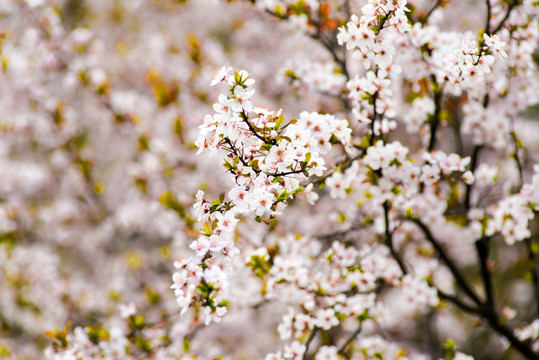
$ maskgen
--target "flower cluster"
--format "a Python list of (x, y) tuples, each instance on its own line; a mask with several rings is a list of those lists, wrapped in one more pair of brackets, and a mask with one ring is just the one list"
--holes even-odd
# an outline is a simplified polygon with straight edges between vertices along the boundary
[(294, 59), (294, 61), (289, 61), (285, 64), (285, 68), (282, 72), (286, 77), (291, 85), (299, 87), (301, 85), (307, 86), (309, 88), (320, 92), (326, 94), (337, 96), (339, 95), (346, 81), (346, 77), (338, 71), (333, 62), (325, 62), (323, 63), (310, 61), (309, 59)]
[[(48, 348), (45, 354), (47, 360), (58, 360), (84, 358), (85, 359), (103, 359), (128, 358), (127, 349), (128, 341), (120, 328), (113, 328), (108, 332), (102, 329), (96, 328), (76, 328), (72, 334), (65, 336), (65, 349), (59, 353), (55, 353), (52, 348)], [(56, 346), (61, 347), (61, 342)]]
[(172, 285), (183, 313), (191, 306), (193, 300), (202, 305), (206, 323), (219, 320), (226, 312), (226, 293), (228, 289), (227, 271), (230, 271), (231, 260), (239, 251), (234, 245), (231, 235), (238, 221), (237, 216), (243, 214), (252, 214), (259, 220), (280, 215), (288, 200), (303, 190), (302, 183), (312, 175), (321, 176), (326, 168), (323, 156), (337, 143), (342, 144), (347, 151), (351, 151), (351, 131), (346, 120), (337, 119), (331, 115), (302, 112), (298, 119), (285, 123), (281, 111), (275, 112), (259, 106), (253, 107), (251, 100), (255, 91), (249, 87), (254, 83), (246, 71), (235, 72), (230, 68), (223, 67), (212, 81), (212, 86), (224, 81), (230, 85), (230, 96), (220, 95), (218, 103), (214, 104), (215, 115), (206, 115), (200, 129), (200, 136), (195, 143), (199, 148), (199, 153), (205, 149), (225, 151), (224, 165), (237, 186), (228, 192), (229, 201), (225, 201), (225, 196), (210, 203), (205, 198), (203, 192), (199, 191), (195, 207), (196, 219), (204, 225), (203, 234), (189, 246), (197, 253), (193, 258), (176, 262), (174, 266), (180, 270), (174, 274)]
[(487, 211), (491, 218), (487, 222), (486, 234), (489, 236), (499, 232), (504, 236), (505, 241), (508, 245), (512, 245), (517, 241), (521, 241), (530, 236), (529, 221), (533, 219), (535, 215), (526, 197), (520, 194), (516, 194), (508, 197), (490, 207)]
[(0, 190), (0, 357), (8, 359), (242, 359), (467, 360), (504, 357), (538, 360), (539, 264), (536, 215), (539, 210), (538, 80), (539, 8), (536, 0), (468, 2), (413, 0), (368, 0), (138, 1), (0, 0)]
[(539, 350), (539, 319), (534, 320), (534, 321), (515, 331), (515, 335), (520, 339), (524, 341), (528, 340), (532, 342), (532, 346), (535, 352)]

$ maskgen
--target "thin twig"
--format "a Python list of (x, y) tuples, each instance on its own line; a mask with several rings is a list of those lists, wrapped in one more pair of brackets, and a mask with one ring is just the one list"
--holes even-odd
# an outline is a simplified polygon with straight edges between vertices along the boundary
[(434, 11), (442, 4), (443, 0), (437, 0), (437, 1), (434, 5), (427, 13), (424, 17), (419, 20), (419, 23), (423, 25), (426, 24), (426, 23)]
[(510, 15), (512, 11), (520, 2), (520, 0), (514, 0), (509, 6), (506, 13), (504, 17), (500, 22), (495, 28), (492, 32), (492, 34), (496, 34), (497, 32), (501, 30), (505, 22), (506, 22)]
[(360, 322), (358, 327), (356, 329), (346, 340), (341, 346), (338, 350), (338, 354), (339, 353), (343, 355), (347, 348), (352, 342), (360, 333), (362, 329), (362, 323)]
[(437, 291), (439, 298), (440, 298), (449, 302), (453, 304), (462, 310), (471, 314), (481, 316), (482, 314), (481, 309), (478, 308), (467, 304), (460, 300), (457, 296), (448, 294), (438, 289)]
[(533, 286), (536, 304), (536, 316), (539, 317), (539, 253), (534, 248), (533, 239), (529, 238), (525, 240), (527, 248), (528, 254), (528, 258), (531, 262), (533, 264), (532, 273)]
[[(477, 166), (480, 152), (482, 148), (482, 146), (480, 145), (476, 145), (473, 150), (473, 152), (471, 156), (471, 162), (470, 169), (473, 173), (474, 172)], [(471, 207), (471, 193), (473, 186), (473, 184), (467, 184), (466, 187), (465, 197), (464, 204), (466, 210), (469, 210)]]
[(491, 7), (490, 0), (485, 0), (487, 8), (487, 12), (485, 29), (485, 33), (488, 34), (490, 33), (490, 23), (491, 11)]
[(514, 128), (514, 119), (512, 119), (512, 126), (513, 128), (510, 133), (514, 146), (514, 152), (513, 157), (516, 163), (518, 169), (519, 179), (518, 189), (516, 189), (517, 193), (522, 188), (523, 184), (523, 171), (522, 160), (520, 157), (519, 145), (519, 141), (516, 135)]
[(305, 360), (307, 359), (307, 355), (309, 348), (310, 345), (314, 339), (319, 329), (318, 327), (315, 327), (311, 332), (307, 341), (305, 344), (305, 351), (304, 351), (302, 359)]

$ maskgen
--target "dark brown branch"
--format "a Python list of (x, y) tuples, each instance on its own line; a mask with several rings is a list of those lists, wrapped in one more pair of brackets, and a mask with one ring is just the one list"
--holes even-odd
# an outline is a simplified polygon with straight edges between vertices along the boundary
[(245, 160), (239, 153), (235, 146), (231, 141), (229, 138), (224, 138), (225, 143), (229, 146), (230, 150), (234, 155), (238, 157), (239, 161), (246, 167), (250, 166), (249, 165)]
[(247, 115), (244, 110), (243, 112), (242, 110), (241, 116), (243, 120), (247, 125), (254, 136), (255, 136), (266, 144), (276, 145), (276, 141), (273, 139), (269, 139), (269, 140), (259, 134), (249, 120)]
[(501, 324), (499, 320), (493, 312), (492, 314), (486, 318), (492, 328), (501, 335), (505, 337), (511, 344), (517, 350), (529, 360), (539, 360), (539, 355), (533, 352), (529, 345), (519, 339), (514, 335), (513, 330), (506, 326)]
[(472, 306), (465, 303), (457, 297), (442, 292), (438, 290), (439, 297), (452, 303), (462, 310), (474, 315), (479, 316), (488, 322), (491, 328), (504, 337), (511, 343), (511, 345), (529, 360), (539, 360), (539, 355), (535, 354), (527, 344), (519, 339), (514, 335), (513, 330), (501, 323), (499, 318), (494, 309), (487, 300), (485, 303), (481, 302), (477, 296), (440, 245), (434, 238), (428, 227), (417, 219), (412, 220), (422, 229), (428, 241), (432, 244), (444, 263), (449, 268), (455, 279), (459, 287), (473, 300), (476, 305)]
[(385, 201), (383, 205), (384, 210), (385, 230), (385, 244), (389, 249), (392, 256), (397, 263), (403, 275), (408, 273), (406, 266), (394, 247), (392, 235), (394, 234), (390, 231), (389, 220), (389, 213), (390, 205), (388, 201)]
[(448, 294), (440, 290), (437, 290), (438, 295), (440, 299), (447, 301), (451, 303), (459, 308), (464, 311), (469, 313), (473, 315), (482, 316), (481, 311), (480, 309), (465, 303), (457, 297), (458, 296)]
[(436, 134), (440, 121), (442, 102), (442, 89), (440, 85), (436, 83), (436, 79), (434, 75), (432, 75), (431, 79), (433, 83), (433, 90), (435, 110), (430, 123), (430, 137), (428, 147), (428, 151), (430, 152), (434, 149), (436, 140)]
[(485, 290), (486, 302), (487, 307), (495, 310), (494, 293), (492, 283), (491, 275), (488, 266), (488, 255), (489, 249), (488, 244), (489, 238), (482, 237), (474, 243), (475, 245), (478, 256), (478, 259), (480, 266), (481, 275)]
[(447, 266), (452, 274), (456, 281), (458, 286), (467, 294), (474, 303), (478, 305), (482, 305), (481, 301), (472, 288), (468, 283), (468, 282), (460, 272), (454, 263), (449, 257), (446, 252), (443, 248), (434, 237), (432, 233), (429, 228), (418, 219), (411, 220), (416, 224), (417, 224), (424, 234), (427, 240), (435, 249), (443, 263)]

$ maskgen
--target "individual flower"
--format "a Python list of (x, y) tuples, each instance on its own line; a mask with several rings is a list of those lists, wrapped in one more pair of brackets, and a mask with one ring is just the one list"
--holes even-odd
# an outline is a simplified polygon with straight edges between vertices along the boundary
[(315, 356), (315, 360), (337, 360), (339, 359), (338, 354), (338, 349), (334, 346), (322, 346), (318, 351)]
[(327, 308), (329, 309), (319, 309), (316, 313), (315, 322), (316, 326), (321, 328), (325, 330), (328, 330), (335, 326), (339, 325), (340, 321), (339, 320), (336, 316), (335, 311), (331, 308)]
[(210, 84), (210, 86), (214, 86), (218, 84), (220, 82), (226, 82), (230, 85), (233, 85), (234, 81), (234, 72), (232, 68), (223, 66), (215, 75), (213, 79)]
[(304, 354), (306, 350), (306, 346), (295, 340), (292, 344), (285, 346), (285, 349), (283, 354), (283, 358), (289, 360), (287, 359), (294, 360), (298, 360), (302, 359), (303, 355)]
[(345, 199), (347, 194), (346, 189), (349, 189), (352, 181), (349, 177), (344, 177), (341, 172), (335, 172), (334, 174), (325, 180), (325, 184), (330, 190), (330, 194), (332, 198), (336, 199), (340, 198), (341, 199)]
[(239, 220), (235, 218), (235, 215), (233, 211), (228, 211), (224, 213), (218, 212), (213, 213), (216, 221), (217, 219), (217, 228), (222, 231), (229, 232), (234, 231), (236, 225)]
[(505, 49), (506, 43), (502, 41), (501, 40), (498, 35), (494, 34), (495, 35), (490, 36), (485, 33), (484, 35), (483, 33), (483, 38), (486, 46), (494, 50), (495, 53), (499, 55), (501, 59), (507, 58), (507, 54), (504, 49)]

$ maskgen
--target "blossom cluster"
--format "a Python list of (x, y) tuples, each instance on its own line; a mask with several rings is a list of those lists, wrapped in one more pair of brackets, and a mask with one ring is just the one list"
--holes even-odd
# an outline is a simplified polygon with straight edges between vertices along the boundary
[(230, 260), (239, 252), (230, 236), (238, 221), (237, 216), (244, 214), (253, 214), (260, 220), (280, 215), (286, 205), (286, 201), (304, 190), (301, 184), (312, 176), (321, 176), (326, 168), (323, 156), (337, 143), (341, 144), (347, 151), (351, 150), (350, 129), (346, 120), (337, 119), (331, 115), (302, 112), (298, 118), (285, 123), (281, 111), (274, 112), (260, 106), (254, 107), (251, 101), (255, 90), (250, 88), (254, 83), (246, 71), (235, 72), (230, 68), (223, 67), (212, 81), (212, 86), (225, 81), (230, 87), (231, 96), (219, 95), (219, 102), (214, 104), (215, 115), (206, 115), (200, 129), (200, 135), (195, 143), (199, 148), (199, 153), (205, 149), (227, 152), (224, 165), (236, 185), (228, 194), (229, 201), (225, 201), (224, 193), (219, 200), (210, 202), (205, 199), (203, 192), (199, 191), (195, 208), (196, 219), (204, 225), (203, 234), (189, 246), (197, 253), (194, 257), (176, 262), (174, 266), (180, 270), (174, 274), (172, 287), (184, 314), (194, 299), (203, 306), (206, 324), (218, 320), (226, 313), (227, 271), (231, 264)]
[(539, 244), (537, 238), (539, 203), (538, 68), (539, 10), (536, 0), (465, 2), (425, 0), (138, 0), (134, 1), (0, 0), (0, 357), (4, 359), (204, 359), (457, 360), (510, 358), (539, 359)]

